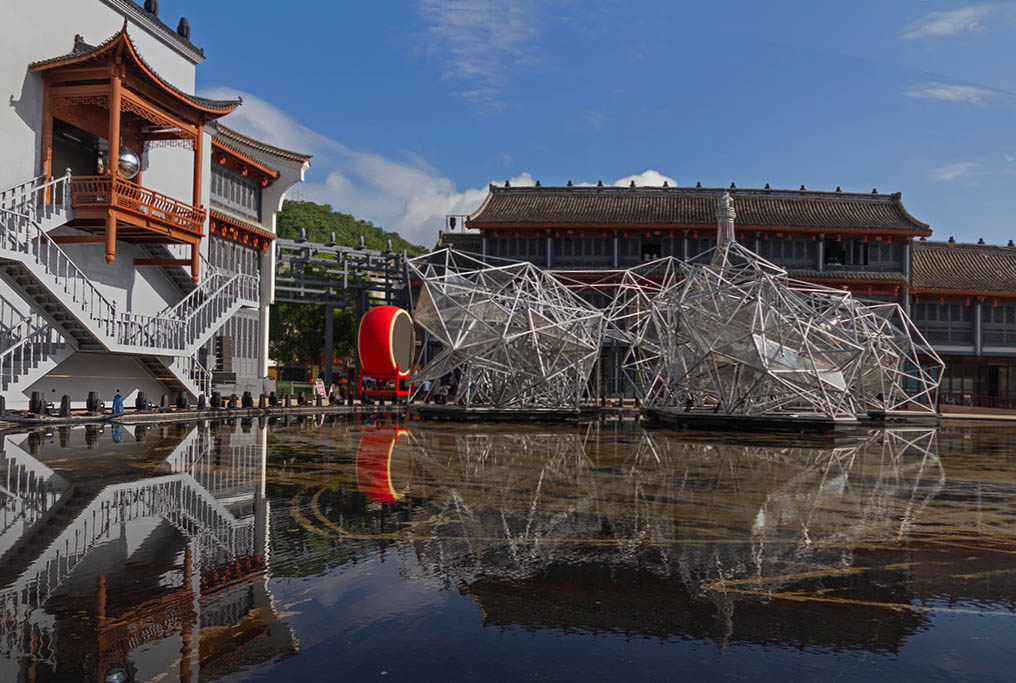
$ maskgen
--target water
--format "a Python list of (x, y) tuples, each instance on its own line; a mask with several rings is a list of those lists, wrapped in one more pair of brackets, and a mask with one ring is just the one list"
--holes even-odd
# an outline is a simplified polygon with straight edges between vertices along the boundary
[(80, 427), (4, 436), (0, 500), (0, 680), (398, 680), (865, 679), (1011, 679), (1016, 661), (1016, 429), (988, 424), (858, 431), (833, 438), (758, 437), (644, 430), (627, 421), (577, 426), (400, 424), (384, 416), (364, 423), (319, 418), (268, 425), (256, 421), (143, 428)]

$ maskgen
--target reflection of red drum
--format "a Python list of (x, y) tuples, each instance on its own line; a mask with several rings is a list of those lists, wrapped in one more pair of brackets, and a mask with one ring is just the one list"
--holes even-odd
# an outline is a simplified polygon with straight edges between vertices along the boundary
[(358, 349), (361, 367), (364, 375), (382, 378), (386, 377), (394, 378), (397, 371), (400, 376), (406, 376), (410, 373), (414, 343), (413, 323), (408, 313), (399, 307), (386, 305), (373, 308), (366, 313), (361, 320), (358, 332)]
[[(397, 477), (401, 485), (400, 490), (396, 489), (392, 476), (392, 456), (398, 450), (404, 450), (409, 444), (409, 434), (407, 430), (399, 428), (368, 430), (361, 432), (356, 459), (356, 474), (358, 487), (369, 499), (383, 503), (392, 502), (402, 498), (408, 488), (408, 471)], [(398, 464), (408, 467), (408, 458), (398, 458)]]

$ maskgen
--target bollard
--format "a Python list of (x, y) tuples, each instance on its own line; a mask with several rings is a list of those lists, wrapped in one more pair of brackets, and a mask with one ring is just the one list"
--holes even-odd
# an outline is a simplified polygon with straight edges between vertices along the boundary
[(306, 396), (304, 392), (300, 391), (297, 396), (297, 405), (302, 406), (306, 404)]
[(277, 395), (275, 391), (271, 391), (268, 397), (268, 402), (270, 406), (274, 407), (278, 404), (279, 400)]
[(322, 405), (322, 398), (320, 394), (316, 394), (315, 397), (315, 406), (317, 407), (321, 407)]
[(281, 395), (280, 402), (282, 407), (288, 407), (288, 405), (289, 399), (288, 394), (284, 393)]
[(98, 414), (99, 409), (99, 405), (98, 392), (90, 391), (87, 396), (86, 405), (87, 412), (92, 415)]
[(237, 409), (238, 403), (238, 396), (234, 393), (230, 395), (228, 404), (228, 408), (232, 410)]
[(6, 417), (6, 400), (4, 396), (0, 396), (0, 417)]
[(33, 391), (30, 398), (29, 407), (29, 412), (34, 414), (41, 415), (44, 409), (42, 393), (38, 391)]
[(168, 410), (168, 395), (162, 394), (160, 402), (160, 411), (164, 411)]
[(142, 391), (139, 391), (136, 396), (135, 407), (136, 411), (142, 411), (146, 410), (147, 406), (146, 394)]
[(241, 403), (242, 407), (246, 409), (253, 408), (254, 404), (252, 395), (250, 391), (244, 391), (242, 395)]
[(185, 391), (181, 390), (178, 394), (176, 400), (176, 408), (179, 410), (184, 410), (189, 409), (189, 399)]
[(71, 417), (71, 403), (70, 396), (65, 394), (61, 398), (61, 400), (59, 416), (63, 418), (67, 418)]
[(259, 395), (258, 408), (263, 409), (267, 407), (267, 399), (266, 394), (262, 393)]
[(198, 397), (197, 406), (197, 410), (202, 411), (206, 410), (207, 405), (206, 402), (206, 398), (204, 393), (200, 393)]
[(213, 409), (219, 409), (223, 407), (221, 393), (213, 391), (211, 395), (210, 407)]

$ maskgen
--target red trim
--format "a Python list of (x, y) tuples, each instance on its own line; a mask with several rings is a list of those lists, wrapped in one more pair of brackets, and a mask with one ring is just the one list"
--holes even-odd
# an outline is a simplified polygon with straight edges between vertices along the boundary
[(273, 234), (267, 231), (253, 227), (230, 217), (212, 210), (209, 214), (209, 234), (218, 236), (236, 242), (245, 246), (263, 251), (267, 249), (275, 238)]
[(213, 159), (215, 162), (229, 167), (245, 176), (252, 175), (260, 180), (262, 187), (266, 187), (280, 177), (279, 171), (275, 170), (250, 156), (227, 144), (212, 138)]

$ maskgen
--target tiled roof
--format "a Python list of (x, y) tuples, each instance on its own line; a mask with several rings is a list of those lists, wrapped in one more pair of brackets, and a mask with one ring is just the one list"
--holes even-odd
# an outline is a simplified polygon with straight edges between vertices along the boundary
[(913, 290), (952, 290), (968, 292), (994, 292), (1011, 294), (1016, 291), (1016, 248), (990, 245), (951, 243), (932, 241), (922, 242), (914, 242), (913, 262)]
[(242, 103), (242, 99), (230, 100), (216, 100), (202, 97), (185, 92), (160, 76), (144, 59), (138, 51), (127, 31), (126, 20), (122, 29), (95, 47), (86, 43), (80, 34), (75, 35), (72, 50), (66, 54), (46, 59), (36, 61), (30, 64), (29, 68), (36, 71), (45, 70), (68, 60), (76, 62), (85, 60), (92, 55), (97, 56), (112, 44), (122, 38), (130, 45), (130, 49), (142, 67), (149, 72), (160, 84), (180, 97), (200, 108), (224, 114), (232, 111)]
[(475, 253), (482, 253), (482, 236), (478, 233), (450, 232), (443, 231), (439, 233), (435, 249), (450, 248), (460, 251)]
[(769, 227), (896, 231), (917, 234), (931, 234), (927, 224), (918, 221), (904, 209), (899, 195), (777, 190), (671, 187), (539, 187), (505, 188), (492, 185), (484, 204), (468, 219), (470, 227), (490, 227), (527, 224), (572, 226), (585, 225), (633, 226), (702, 225), (716, 226), (717, 198), (728, 191), (734, 200), (737, 225), (741, 227)]
[(832, 269), (820, 271), (812, 269), (795, 269), (787, 271), (791, 278), (819, 281), (850, 281), (873, 282), (898, 282), (902, 284), (906, 283), (906, 276), (901, 272), (860, 271)]
[(277, 157), (299, 162), (305, 162), (312, 158), (312, 155), (304, 154), (273, 146), (242, 134), (217, 122), (215, 123), (216, 136), (225, 141), (241, 144)]

